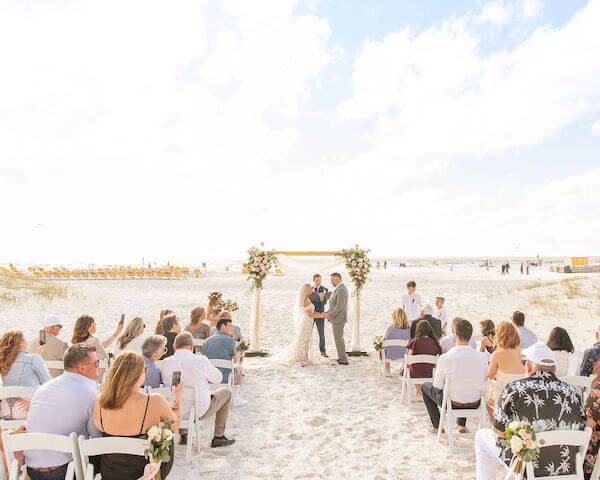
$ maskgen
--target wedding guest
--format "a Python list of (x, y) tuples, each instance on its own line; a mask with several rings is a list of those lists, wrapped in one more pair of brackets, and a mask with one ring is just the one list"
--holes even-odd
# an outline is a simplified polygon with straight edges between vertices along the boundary
[[(443, 391), (446, 380), (455, 381), (481, 381), (485, 380), (488, 366), (487, 359), (483, 354), (470, 347), (469, 342), (471, 338), (473, 329), (471, 324), (466, 320), (457, 318), (454, 327), (455, 347), (448, 352), (440, 356), (436, 369), (434, 381), (424, 383), (421, 387), (422, 396), (434, 429), (438, 429), (440, 418), (439, 408), (443, 401)], [(454, 409), (477, 409), (481, 402), (481, 392), (474, 390), (467, 390), (453, 392), (450, 399)], [(460, 433), (464, 433), (466, 429), (466, 418), (456, 418)]]
[(480, 322), (480, 329), (482, 336), (479, 352), (486, 352), (491, 355), (495, 350), (494, 342), (495, 330), (495, 326), (492, 320), (487, 319)]
[[(405, 311), (400, 307), (393, 310), (392, 317), (393, 323), (387, 328), (383, 338), (385, 340), (402, 340), (409, 341), (411, 338), (409, 324)], [(389, 347), (385, 347), (385, 358), (391, 360), (403, 359), (407, 351), (407, 347), (397, 346), (391, 346)], [(386, 369), (389, 373), (389, 362), (386, 365)]]
[(162, 382), (160, 370), (156, 363), (166, 351), (166, 346), (167, 338), (161, 335), (151, 335), (145, 339), (142, 345), (142, 355), (147, 369), (143, 386), (149, 386), (153, 388), (159, 388)]
[[(408, 355), (439, 355), (442, 353), (441, 348), (436, 339), (433, 331), (428, 321), (423, 320), (417, 324), (415, 337), (407, 344)], [(432, 377), (433, 369), (434, 365), (423, 363), (415, 363), (408, 366), (411, 378), (428, 378)], [(420, 395), (420, 385), (416, 384), (417, 395)]]
[(587, 416), (586, 426), (589, 426), (593, 430), (584, 460), (584, 479), (589, 480), (595, 465), (598, 459), (598, 453), (600, 445), (600, 361), (594, 367), (594, 378), (591, 385), (591, 391), (586, 401), (586, 418)]
[[(42, 348), (40, 344), (39, 336), (29, 342), (28, 349), (28, 353), (33, 354), (39, 354), (44, 361), (62, 361), (63, 356), (69, 345), (58, 338), (58, 334), (64, 325), (60, 318), (56, 315), (46, 315), (42, 323), (43, 329), (45, 333), (46, 341)], [(61, 374), (63, 370), (57, 369), (49, 369), (50, 377), (55, 377)]]
[[(209, 359), (215, 359), (232, 360), (239, 362), (241, 355), (237, 352), (236, 343), (234, 337), (233, 325), (230, 318), (225, 316), (217, 321), (217, 332), (206, 340), (202, 346), (202, 353)], [(245, 405), (249, 403), (239, 396), (239, 391), (242, 379), (241, 365), (238, 363), (234, 369), (234, 401), (233, 406), (236, 407)], [(221, 368), (217, 368), (223, 375), (222, 383), (227, 383), (230, 375), (230, 370)], [(222, 312), (221, 314), (226, 313), (230, 312)]]
[(209, 326), (208, 324), (209, 330), (209, 336), (216, 332), (216, 324), (219, 318), (219, 314), (215, 313), (216, 312), (211, 312), (208, 316), (208, 320)]
[(512, 322), (518, 330), (521, 339), (520, 348), (523, 349), (528, 347), (532, 345), (538, 341), (536, 335), (530, 330), (524, 327), (525, 321), (525, 314), (519, 311), (515, 311), (512, 318)]
[(206, 339), (209, 334), (209, 326), (204, 323), (207, 317), (204, 307), (198, 306), (191, 310), (190, 317), (190, 323), (186, 326), (184, 330), (190, 332), (194, 339)]
[(441, 321), (433, 316), (433, 309), (430, 304), (425, 304), (422, 308), (421, 314), (420, 318), (413, 320), (411, 324), (411, 337), (414, 338), (416, 334), (416, 327), (420, 321), (427, 321), (431, 326), (435, 336), (436, 340), (440, 340), (442, 332)]
[(555, 327), (550, 333), (546, 345), (554, 352), (556, 364), (556, 377), (563, 377), (569, 375), (570, 365), (575, 362), (574, 349), (575, 351), (573, 344), (567, 331), (561, 327)]
[(222, 299), (220, 292), (212, 292), (209, 296), (209, 303), (207, 309), (207, 315), (210, 317), (213, 312), (213, 307), (216, 305), (221, 303)]
[[(218, 328), (217, 327), (218, 321), (222, 319), (227, 319), (232, 322), (232, 317), (231, 312), (227, 311), (222, 311), (217, 318), (217, 324), (211, 328), (210, 333), (211, 336), (217, 333)], [(241, 341), (243, 338), (240, 327), (232, 323), (233, 333), (233, 337), (236, 343), (237, 342)]]
[(446, 309), (444, 305), (445, 301), (444, 297), (437, 296), (435, 302), (436, 309), (433, 316), (441, 322), (442, 333), (443, 331), (444, 335), (447, 330), (449, 321), (449, 317)]
[(600, 358), (600, 322), (595, 327), (595, 335), (596, 343), (592, 347), (588, 349), (584, 352), (580, 369), (579, 375), (584, 376), (589, 376), (592, 374), (594, 365)]
[[(455, 317), (450, 323), (451, 329), (451, 333), (440, 340), (440, 344), (442, 351), (442, 353), (446, 353), (450, 350), (455, 346), (455, 342), (454, 337), (456, 322), (461, 319), (459, 317)], [(469, 346), (476, 350), (476, 341), (471, 337), (469, 341)]]
[[(570, 430), (583, 430), (586, 422), (584, 405), (577, 388), (563, 382), (556, 378), (554, 353), (545, 344), (537, 343), (523, 351), (526, 362), (526, 379), (515, 380), (508, 383), (499, 397), (493, 416), (493, 429), (481, 429), (475, 434), (476, 474), (477, 480), (488, 480), (496, 477), (500, 465), (509, 463), (513, 454), (499, 443), (499, 439), (504, 437), (505, 428), (513, 421), (525, 421), (534, 426), (537, 431)], [(535, 475), (541, 477), (563, 474), (574, 475), (577, 447), (561, 446), (542, 447), (535, 465)], [(552, 401), (532, 402), (532, 398), (552, 399)]]
[(418, 293), (415, 293), (416, 287), (416, 282), (410, 280), (407, 284), (407, 294), (403, 295), (401, 301), (402, 307), (405, 311), (407, 315), (408, 320), (412, 322), (414, 320), (418, 319), (420, 315), (421, 308), (423, 304), (421, 297)]
[[(142, 437), (150, 427), (167, 420), (174, 422), (168, 427), (175, 433), (178, 429), (181, 421), (180, 404), (184, 385), (183, 381), (173, 389), (174, 401), (170, 404), (159, 394), (147, 395), (140, 390), (145, 378), (145, 364), (142, 356), (134, 352), (123, 352), (114, 359), (108, 371), (107, 379), (98, 396), (93, 412), (94, 425), (103, 437)], [(128, 480), (142, 477), (147, 460), (143, 457), (125, 454), (107, 454), (102, 456), (100, 471), (102, 478), (114, 480)], [(172, 468), (174, 457), (174, 448), (172, 443), (170, 450), (170, 460), (161, 464), (160, 470), (161, 478), (166, 478)]]
[[(211, 447), (218, 447), (231, 445), (236, 440), (226, 438), (224, 434), (231, 401), (231, 392), (225, 387), (210, 391), (207, 383), (218, 384), (222, 382), (222, 373), (212, 365), (205, 355), (193, 355), (193, 338), (188, 331), (177, 335), (174, 345), (176, 353), (162, 362), (160, 369), (163, 382), (167, 387), (171, 385), (173, 370), (181, 371), (181, 380), (189, 387), (198, 387), (199, 419), (203, 420), (215, 415), (214, 436), (211, 443)], [(184, 401), (182, 413), (186, 419), (189, 414), (191, 405)], [(183, 434), (179, 442), (184, 445), (188, 439)]]
[[(328, 289), (321, 284), (322, 280), (321, 275), (317, 273), (313, 275), (313, 282), (314, 286), (313, 291), (309, 299), (315, 308), (315, 312), (324, 312), (327, 301), (324, 294), (328, 292)], [(321, 356), (328, 358), (325, 345), (325, 333), (324, 326), (325, 318), (314, 318), (313, 321), (317, 328), (319, 339), (319, 349)]]
[[(87, 438), (101, 436), (94, 425), (92, 414), (96, 400), (97, 390), (98, 361), (94, 347), (80, 344), (68, 347), (63, 357), (64, 373), (43, 384), (35, 393), (31, 401), (26, 423), (26, 432), (31, 433), (47, 433), (67, 436), (74, 432)], [(25, 450), (24, 454), (28, 475), (31, 480), (52, 480), (65, 477), (68, 464), (72, 459), (71, 454), (45, 450)]]
[(178, 320), (175, 314), (169, 314), (162, 318), (163, 337), (165, 336), (167, 340), (166, 345), (166, 352), (161, 359), (161, 360), (170, 356), (174, 354), (174, 350), (173, 345), (175, 338), (180, 332), (180, 325)]
[(134, 317), (127, 325), (122, 335), (117, 339), (115, 351), (116, 356), (124, 351), (132, 351), (137, 353), (141, 353), (141, 348), (144, 338), (142, 337), (145, 327), (144, 321), (138, 317)]
[(154, 334), (159, 335), (164, 335), (165, 332), (162, 323), (163, 318), (168, 315), (170, 314), (174, 314), (173, 310), (167, 309), (162, 309), (159, 315), (159, 319), (155, 327)]

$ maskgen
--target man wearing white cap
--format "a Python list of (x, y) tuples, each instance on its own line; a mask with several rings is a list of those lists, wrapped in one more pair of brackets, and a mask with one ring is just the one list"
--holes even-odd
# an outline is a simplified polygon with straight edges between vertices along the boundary
[[(28, 344), (28, 352), (34, 354), (40, 354), (45, 361), (62, 361), (64, 354), (68, 347), (68, 344), (62, 341), (57, 337), (64, 324), (57, 315), (50, 314), (46, 316), (42, 323), (43, 329), (45, 333), (45, 345), (40, 345), (40, 340), (39, 335)], [(54, 369), (49, 369), (49, 372), (52, 377), (56, 377), (62, 373), (62, 370)]]
[[(580, 394), (576, 388), (559, 380), (554, 374), (556, 367), (554, 352), (542, 343), (535, 343), (521, 352), (526, 361), (526, 379), (512, 381), (507, 384), (497, 401), (493, 417), (493, 429), (480, 429), (475, 435), (476, 467), (476, 480), (495, 479), (499, 466), (503, 463), (508, 464), (512, 457), (511, 452), (500, 445), (499, 439), (505, 436), (505, 428), (513, 422), (526, 422), (530, 424), (534, 432), (558, 430), (584, 430), (586, 421), (585, 409)], [(550, 446), (541, 449), (535, 470), (536, 477), (540, 476), (568, 474), (574, 475), (577, 449), (573, 447), (561, 446)]]

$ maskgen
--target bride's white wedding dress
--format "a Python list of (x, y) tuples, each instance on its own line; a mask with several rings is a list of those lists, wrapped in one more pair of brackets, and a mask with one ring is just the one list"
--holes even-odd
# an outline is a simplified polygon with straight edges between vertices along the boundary
[(308, 307), (304, 307), (304, 305), (300, 304), (296, 306), (295, 317), (295, 334), (293, 340), (280, 352), (273, 358), (276, 363), (287, 365), (299, 363), (304, 365), (315, 362), (312, 352), (311, 345), (313, 322), (313, 318), (306, 313), (309, 311), (314, 311), (314, 305), (311, 303)]

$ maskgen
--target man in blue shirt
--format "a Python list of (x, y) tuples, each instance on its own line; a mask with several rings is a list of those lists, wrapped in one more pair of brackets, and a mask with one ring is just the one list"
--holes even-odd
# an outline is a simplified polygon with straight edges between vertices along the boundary
[(153, 388), (159, 388), (162, 382), (160, 369), (158, 367), (155, 362), (159, 360), (166, 351), (166, 337), (159, 335), (151, 335), (145, 339), (142, 345), (142, 355), (147, 369), (143, 386), (149, 386)]
[[(202, 352), (208, 359), (239, 360), (239, 356), (234, 338), (234, 334), (232, 322), (231, 318), (220, 318), (216, 326), (217, 330), (215, 334), (205, 340), (202, 346)], [(247, 404), (247, 401), (243, 400), (239, 395), (239, 391), (242, 378), (240, 365), (236, 364), (234, 371), (234, 399), (233, 406), (235, 407)], [(227, 383), (229, 378), (230, 370), (219, 368), (223, 376), (223, 383)]]

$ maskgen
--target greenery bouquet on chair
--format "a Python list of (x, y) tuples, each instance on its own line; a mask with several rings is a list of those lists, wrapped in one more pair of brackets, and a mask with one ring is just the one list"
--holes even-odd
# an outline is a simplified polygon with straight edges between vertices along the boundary
[(536, 435), (533, 431), (529, 423), (513, 421), (505, 428), (505, 438), (500, 439), (500, 443), (511, 452), (513, 456), (510, 464), (510, 468), (505, 480), (507, 480), (513, 473), (519, 478), (523, 478), (526, 464), (537, 460), (540, 452), (540, 446), (545, 442), (536, 440)]
[(175, 422), (171, 421), (167, 418), (165, 422), (160, 422), (149, 429), (144, 437), (149, 441), (149, 445), (145, 452), (145, 456), (150, 460), (144, 471), (144, 475), (138, 480), (161, 480), (160, 466), (162, 462), (170, 462), (170, 449), (173, 439), (173, 433), (169, 427)]

